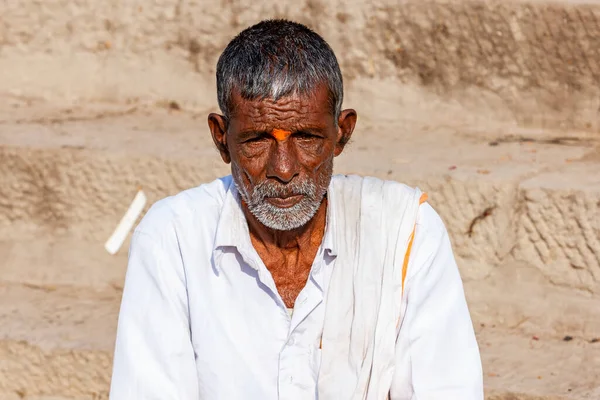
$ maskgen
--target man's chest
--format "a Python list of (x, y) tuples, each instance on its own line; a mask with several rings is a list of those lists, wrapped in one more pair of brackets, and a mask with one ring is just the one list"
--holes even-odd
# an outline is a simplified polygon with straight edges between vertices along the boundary
[(314, 260), (320, 247), (314, 246), (303, 249), (284, 250), (278, 249), (271, 251), (267, 248), (257, 245), (253, 242), (256, 252), (263, 264), (271, 275), (277, 291), (287, 308), (293, 308), (297, 297), (303, 288), (307, 285), (313, 265), (320, 260)]
[(268, 268), (273, 278), (277, 291), (288, 309), (293, 308), (296, 300), (302, 290), (306, 285), (310, 275), (311, 264), (295, 266), (298, 268), (285, 269), (285, 265), (280, 267)]
[(224, 252), (216, 268), (189, 268), (188, 288), (191, 338), (195, 354), (199, 382), (206, 398), (309, 398), (306, 393), (314, 393), (320, 362), (320, 340), (322, 332), (324, 315), (324, 291), (328, 278), (327, 270), (331, 263), (323, 259), (317, 260), (312, 271), (301, 285), (292, 316), (288, 314), (285, 303), (278, 292), (274, 277), (264, 266), (245, 262), (237, 252)]

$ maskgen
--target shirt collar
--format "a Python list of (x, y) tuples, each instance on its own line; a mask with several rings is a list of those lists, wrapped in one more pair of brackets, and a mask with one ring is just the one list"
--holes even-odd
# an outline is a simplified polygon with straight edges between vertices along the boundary
[(239, 194), (235, 184), (231, 176), (228, 176), (229, 182), (229, 186), (227, 187), (217, 227), (214, 248), (215, 250), (221, 247), (236, 247), (250, 243), (249, 232), (246, 220), (243, 212)]
[[(240, 196), (232, 177), (228, 176), (229, 181), (217, 226), (213, 254), (215, 265), (219, 264), (223, 248), (230, 247), (236, 248), (241, 255), (245, 258), (253, 250), (250, 238), (248, 226), (242, 207)], [(321, 247), (332, 256), (336, 256), (335, 243), (336, 232), (335, 231), (335, 209), (334, 205), (335, 199), (331, 183), (327, 195), (328, 202), (327, 207), (326, 225)], [(251, 264), (252, 267), (257, 268), (257, 267)]]
[(337, 256), (336, 243), (337, 230), (335, 221), (336, 221), (336, 211), (335, 203), (336, 199), (332, 184), (330, 184), (328, 189), (327, 198), (327, 210), (326, 223), (322, 245), (323, 251), (328, 251), (329, 255), (333, 256)]

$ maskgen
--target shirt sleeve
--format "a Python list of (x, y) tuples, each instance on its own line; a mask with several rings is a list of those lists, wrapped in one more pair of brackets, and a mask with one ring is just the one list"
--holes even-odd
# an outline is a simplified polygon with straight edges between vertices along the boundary
[(198, 398), (198, 387), (194, 352), (191, 341), (185, 276), (175, 234), (171, 240), (164, 238), (157, 239), (144, 232), (136, 231), (133, 235), (118, 325), (110, 396), (110, 400), (139, 400), (154, 399), (161, 400)]
[(409, 262), (406, 286), (406, 310), (396, 344), (396, 368), (390, 393), (390, 400), (483, 400), (483, 381), (480, 355), (465, 297), (461, 278), (455, 261), (447, 232), (439, 216), (428, 204), (424, 204), (420, 210), (416, 228), (414, 242)]

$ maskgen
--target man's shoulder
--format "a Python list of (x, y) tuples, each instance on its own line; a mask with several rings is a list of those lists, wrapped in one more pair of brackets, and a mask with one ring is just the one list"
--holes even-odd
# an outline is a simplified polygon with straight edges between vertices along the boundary
[(436, 239), (440, 237), (444, 234), (446, 230), (445, 225), (441, 217), (429, 203), (425, 202), (419, 207), (419, 211), (416, 222), (417, 228), (422, 234), (427, 234), (431, 237), (436, 238)]
[(206, 227), (212, 220), (217, 221), (221, 211), (224, 200), (232, 182), (231, 176), (227, 176), (193, 188), (185, 190), (175, 195), (160, 200), (152, 205), (137, 227), (135, 231), (157, 237), (161, 236), (166, 232), (171, 231), (173, 227), (177, 226), (202, 223)]
[[(385, 191), (389, 193), (405, 195), (413, 195), (418, 189), (414, 188), (402, 183), (395, 181), (382, 179), (370, 176), (350, 175), (342, 175), (334, 175), (332, 178), (332, 187), (337, 191), (344, 191), (359, 190), (367, 185), (371, 187), (376, 186), (380, 186)], [(361, 196), (375, 196), (382, 193), (381, 192), (366, 190), (361, 190)]]
[[(339, 190), (347, 190), (353, 187), (360, 189), (366, 180), (373, 184), (380, 184), (390, 195), (403, 195), (410, 196), (416, 193), (421, 193), (419, 189), (410, 186), (400, 182), (367, 176), (351, 175), (335, 175), (332, 179), (333, 187)], [(445, 231), (445, 226), (440, 216), (428, 202), (424, 202), (419, 208), (416, 223), (420, 228), (421, 232), (431, 234), (437, 238)], [(363, 190), (360, 196), (375, 196), (379, 193), (373, 191)]]

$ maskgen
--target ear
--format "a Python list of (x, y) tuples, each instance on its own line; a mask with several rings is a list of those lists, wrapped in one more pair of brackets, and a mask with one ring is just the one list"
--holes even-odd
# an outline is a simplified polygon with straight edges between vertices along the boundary
[(336, 145), (334, 153), (335, 157), (336, 156), (340, 155), (344, 149), (345, 145), (349, 142), (355, 127), (357, 120), (357, 112), (353, 109), (347, 109), (342, 111), (338, 119), (338, 128)]
[(231, 158), (227, 144), (227, 139), (226, 135), (227, 131), (227, 119), (223, 116), (215, 113), (211, 113), (208, 117), (208, 123), (211, 134), (214, 142), (224, 162), (228, 164), (231, 162)]

